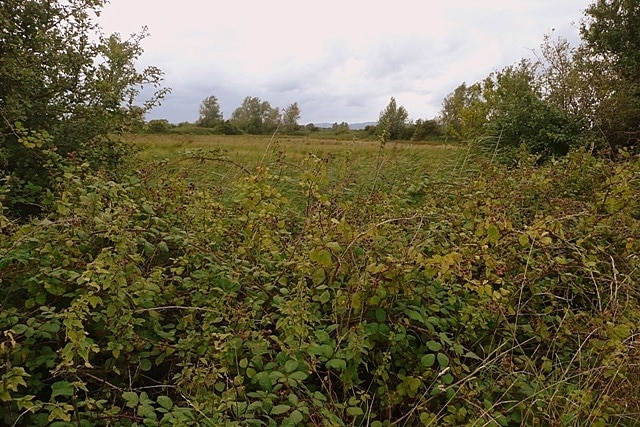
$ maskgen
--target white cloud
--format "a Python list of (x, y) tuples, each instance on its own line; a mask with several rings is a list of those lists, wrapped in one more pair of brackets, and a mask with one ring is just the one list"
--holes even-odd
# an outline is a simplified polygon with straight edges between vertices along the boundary
[(543, 35), (555, 28), (556, 33), (577, 40), (577, 30), (570, 24), (581, 19), (581, 11), (591, 2), (587, 0), (453, 0), (434, 2), (414, 0), (400, 0), (383, 5), (361, 0), (303, 3), (291, 0), (215, 2), (203, 0), (111, 0), (99, 20), (106, 32), (133, 33), (148, 25), (151, 36), (143, 42), (145, 53), (141, 62), (159, 66), (165, 73), (165, 82), (174, 91), (150, 116), (167, 118), (174, 122), (196, 120), (200, 101), (211, 94), (218, 97), (227, 118), (246, 96), (257, 96), (280, 108), (297, 101), (302, 111), (302, 122), (375, 120), (392, 95), (407, 108), (412, 118), (431, 118), (438, 113), (443, 97), (463, 81), (471, 83), (526, 56), (542, 42)]

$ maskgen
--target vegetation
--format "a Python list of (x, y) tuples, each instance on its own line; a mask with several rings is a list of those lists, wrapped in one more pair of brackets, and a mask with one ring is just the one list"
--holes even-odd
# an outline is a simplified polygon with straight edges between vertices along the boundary
[(380, 114), (377, 127), (377, 132), (385, 139), (389, 139), (396, 140), (400, 138), (407, 126), (408, 118), (408, 111), (402, 106), (398, 107), (395, 98), (392, 97), (388, 105)]
[(444, 100), (441, 116), (446, 134), (451, 137), (478, 144), (485, 151), (508, 150), (501, 158), (508, 163), (514, 160), (513, 151), (522, 144), (532, 153), (539, 155), (541, 161), (567, 153), (570, 148), (583, 147), (600, 151), (606, 150), (613, 155), (621, 148), (637, 149), (640, 132), (640, 101), (637, 82), (640, 75), (640, 62), (637, 48), (640, 43), (636, 30), (640, 17), (640, 9), (634, 1), (598, 0), (585, 10), (585, 19), (581, 26), (582, 43), (574, 49), (566, 40), (546, 37), (538, 61), (534, 63), (525, 61), (488, 76), (484, 81), (468, 86), (463, 83)]
[[(522, 63), (492, 74), (480, 84), (460, 87), (445, 101), (445, 132), (475, 139), (473, 144), (390, 142), (390, 136), (425, 135), (443, 128), (435, 121), (410, 121), (394, 99), (381, 114), (382, 133), (377, 141), (356, 138), (346, 123), (336, 124), (330, 138), (282, 135), (278, 127), (279, 109), (249, 96), (228, 122), (214, 113), (214, 128), (151, 120), (146, 128), (171, 135), (131, 134), (127, 145), (117, 135), (140, 126), (143, 114), (164, 92), (141, 108), (131, 104), (141, 83), (159, 84), (159, 70), (134, 71), (141, 38), (90, 38), (96, 28), (90, 18), (103, 2), (11, 0), (0, 5), (1, 68), (0, 285), (0, 424), (14, 426), (287, 426), (398, 425), (453, 426), (638, 426), (640, 417), (640, 156), (635, 151), (633, 108), (624, 117), (607, 115), (634, 104), (632, 33), (638, 8), (631, 2), (597, 1), (587, 12), (583, 47), (546, 43), (541, 64)], [(282, 127), (297, 132), (298, 108), (296, 102), (285, 109)], [(223, 126), (246, 133), (273, 133), (269, 136), (209, 136)], [(217, 98), (209, 97), (201, 117), (216, 109)], [(594, 93), (592, 108), (585, 106), (586, 93)]]
[(8, 0), (0, 4), (0, 119), (0, 177), (6, 197), (3, 202), (13, 216), (24, 217), (42, 213), (50, 202), (48, 192), (60, 174), (61, 166), (71, 159), (80, 163), (88, 162), (92, 168), (105, 168), (115, 171), (122, 158), (130, 154), (125, 145), (118, 142), (117, 135), (137, 127), (145, 112), (155, 105), (166, 91), (161, 89), (141, 107), (133, 104), (142, 86), (159, 86), (161, 72), (153, 66), (138, 72), (134, 65), (141, 53), (140, 42), (145, 36), (144, 32), (122, 41), (118, 35), (102, 36), (91, 17), (105, 1), (99, 0), (48, 1)]
[(209, 96), (203, 100), (200, 109), (200, 117), (196, 123), (198, 126), (211, 128), (221, 124), (223, 121), (223, 117), (218, 100), (215, 96)]
[(350, 144), (228, 138), (228, 143), (162, 140), (118, 184), (79, 165), (61, 186), (55, 209), (45, 218), (22, 226), (5, 220), (0, 245), (3, 288), (2, 315), (3, 423), (41, 426), (53, 421), (98, 425), (345, 424), (472, 425), (497, 424), (631, 425), (639, 410), (638, 324), (639, 160), (615, 164), (579, 151), (554, 164), (535, 168), (533, 158), (522, 156), (517, 170), (469, 158), (467, 149), (440, 146)]
[(257, 135), (273, 132), (278, 128), (280, 112), (278, 108), (273, 108), (268, 101), (263, 101), (256, 97), (246, 97), (241, 106), (234, 110), (231, 121), (235, 126), (247, 133)]

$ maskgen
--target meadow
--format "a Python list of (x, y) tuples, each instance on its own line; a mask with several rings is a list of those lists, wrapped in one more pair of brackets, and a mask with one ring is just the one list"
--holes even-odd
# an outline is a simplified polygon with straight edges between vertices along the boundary
[(0, 246), (5, 287), (0, 318), (10, 335), (1, 345), (13, 368), (0, 397), (6, 425), (351, 426), (517, 426), (637, 425), (640, 418), (639, 262), (640, 162), (633, 157), (613, 162), (580, 150), (542, 165), (525, 153), (510, 167), (492, 162), (465, 145), (281, 137), (141, 135), (130, 137), (139, 150), (130, 164), (123, 165), (117, 182), (80, 164), (61, 183), (61, 197), (53, 202), (54, 213), (41, 222), (6, 226)]

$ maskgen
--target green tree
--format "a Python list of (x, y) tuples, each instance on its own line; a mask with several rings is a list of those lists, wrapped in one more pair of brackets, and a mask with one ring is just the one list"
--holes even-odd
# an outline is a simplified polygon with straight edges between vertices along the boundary
[(595, 104), (590, 117), (594, 129), (613, 148), (624, 146), (638, 146), (640, 142), (640, 3), (636, 0), (597, 0), (585, 10), (585, 20), (581, 26), (582, 45), (580, 50), (583, 73), (590, 83), (595, 93)]
[(350, 128), (347, 122), (343, 122), (339, 123), (335, 122), (332, 124), (331, 131), (337, 134), (344, 134), (349, 133), (350, 129)]
[(523, 60), (518, 65), (506, 67), (500, 72), (493, 73), (485, 79), (482, 85), (487, 121), (483, 137), (479, 139), (481, 146), (496, 153), (498, 149), (507, 149), (507, 155), (502, 159), (512, 161), (512, 151), (523, 145), (532, 153), (538, 155), (543, 159), (553, 155), (564, 155), (579, 138), (581, 129), (577, 120), (572, 116), (546, 100), (543, 96), (539, 81), (536, 77), (536, 64)]
[(285, 132), (292, 132), (297, 130), (301, 127), (298, 125), (298, 121), (300, 118), (300, 109), (296, 101), (294, 103), (285, 108), (282, 113), (282, 121), (283, 127)]
[(173, 127), (170, 122), (166, 119), (153, 119), (155, 120), (150, 120), (147, 124), (146, 128), (148, 133), (166, 133), (170, 132)]
[(411, 133), (410, 139), (413, 141), (421, 141), (426, 140), (429, 138), (440, 137), (443, 133), (441, 123), (434, 119), (425, 120), (421, 119), (417, 119), (413, 125), (408, 128)]
[(262, 134), (274, 131), (277, 127), (280, 113), (278, 108), (273, 108), (268, 101), (263, 101), (256, 97), (246, 97), (241, 106), (236, 109), (232, 114), (231, 123), (241, 130), (250, 134)]
[(395, 99), (393, 96), (385, 109), (381, 111), (379, 118), (377, 127), (379, 133), (386, 136), (390, 140), (400, 139), (408, 123), (408, 111), (402, 106), (398, 107)]
[[(138, 72), (134, 64), (142, 52), (141, 44), (145, 31), (124, 41), (117, 35), (103, 36), (92, 17), (98, 14), (106, 0), (4, 0), (0, 5), (0, 184), (0, 192), (5, 194), (3, 202), (13, 216), (22, 217), (39, 214), (44, 208), (44, 197), (54, 186), (54, 177), (60, 174), (60, 165), (72, 160), (89, 162), (94, 168), (117, 169), (127, 151), (114, 135), (120, 134), (139, 124), (143, 114), (155, 105), (166, 91), (160, 88), (161, 71), (152, 66)], [(143, 106), (133, 105), (143, 86), (152, 85), (158, 90)]]
[(202, 101), (199, 111), (200, 115), (196, 123), (198, 126), (211, 128), (215, 127), (223, 122), (223, 116), (218, 100), (215, 96), (209, 96)]
[(451, 93), (445, 97), (440, 115), (440, 119), (446, 137), (458, 140), (467, 141), (472, 140), (482, 134), (486, 120), (486, 105), (482, 97), (482, 86), (479, 84), (468, 86), (464, 82)]

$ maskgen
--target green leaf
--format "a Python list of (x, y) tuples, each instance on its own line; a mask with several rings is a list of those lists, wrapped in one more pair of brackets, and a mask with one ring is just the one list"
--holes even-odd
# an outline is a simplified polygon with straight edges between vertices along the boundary
[(302, 422), (304, 418), (302, 414), (299, 410), (294, 410), (291, 414), (287, 419), (287, 421), (293, 425), (297, 425)]
[(137, 406), (139, 401), (138, 396), (135, 392), (124, 392), (122, 395), (123, 400), (125, 400), (126, 407), (133, 408)]
[(17, 324), (12, 327), (12, 329), (15, 334), (22, 334), (29, 328), (27, 325), (21, 324)]
[(328, 358), (332, 357), (334, 352), (334, 347), (328, 344), (324, 344), (322, 345), (314, 345), (310, 346), (308, 352), (315, 355), (322, 356)]
[(331, 251), (336, 252), (341, 252), (342, 250), (341, 246), (336, 242), (328, 242), (326, 245)]
[(138, 407), (137, 411), (137, 415), (147, 419), (155, 420), (157, 417), (157, 415), (154, 407), (148, 404), (143, 404)]
[(289, 377), (290, 378), (300, 381), (304, 381), (308, 376), (309, 375), (305, 372), (301, 371), (297, 371), (290, 374)]
[(438, 417), (434, 414), (430, 413), (421, 413), (420, 416), (420, 420), (424, 426), (428, 426), (435, 427), (437, 424)]
[(498, 242), (498, 241), (500, 237), (500, 233), (498, 229), (495, 225), (491, 224), (487, 230), (487, 235), (489, 239), (490, 242), (494, 243)]
[(347, 414), (354, 417), (364, 415), (364, 413), (362, 409), (358, 407), (355, 407), (351, 406), (353, 407), (348, 407), (346, 410)]
[(152, 363), (150, 359), (144, 358), (145, 359), (141, 359), (139, 365), (141, 370), (147, 372), (151, 370), (152, 368)]
[(298, 361), (294, 360), (288, 360), (285, 364), (285, 372), (287, 373), (291, 373), (295, 371), (298, 367), (299, 365)]
[(423, 321), (424, 323), (424, 316), (420, 313), (414, 310), (407, 309), (406, 312), (407, 316), (411, 319), (422, 323)]
[(52, 388), (51, 399), (57, 396), (63, 396), (68, 397), (73, 396), (74, 392), (74, 388), (72, 384), (66, 381), (60, 381), (53, 384), (52, 383), (51, 390)]
[(440, 343), (432, 340), (427, 342), (426, 345), (428, 349), (434, 352), (437, 352), (441, 350), (442, 346)]
[(319, 301), (323, 304), (327, 303), (331, 298), (331, 295), (329, 290), (325, 290), (320, 296)]
[(330, 336), (328, 332), (322, 329), (315, 331), (314, 335), (318, 340), (319, 341), (323, 343), (329, 342), (331, 340)]
[(153, 215), (154, 213), (154, 211), (152, 207), (148, 204), (144, 204), (143, 203), (142, 208), (146, 214)]
[(283, 414), (287, 412), (291, 409), (291, 406), (283, 404), (279, 405), (277, 405), (273, 407), (270, 413), (272, 415), (278, 415)]
[(159, 396), (157, 399), (157, 403), (164, 408), (168, 410), (172, 408), (173, 404), (172, 400), (167, 396)]
[(464, 357), (470, 358), (476, 360), (482, 360), (479, 356), (474, 353), (470, 351), (469, 351), (463, 355), (465, 356)]
[(450, 373), (446, 373), (446, 374), (442, 376), (442, 380), (444, 384), (449, 385), (453, 383), (454, 379), (454, 378)]
[(421, 365), (428, 368), (431, 367), (435, 364), (436, 358), (435, 354), (427, 354), (421, 358)]
[(316, 249), (311, 251), (309, 257), (312, 262), (316, 262), (322, 266), (327, 268), (332, 266), (332, 257), (330, 252), (324, 249)]
[(447, 367), (449, 364), (449, 359), (446, 355), (442, 353), (438, 353), (437, 356), (437, 360), (440, 367), (443, 368)]
[(325, 363), (327, 368), (332, 368), (340, 370), (345, 370), (347, 365), (345, 360), (341, 359), (334, 358)]

